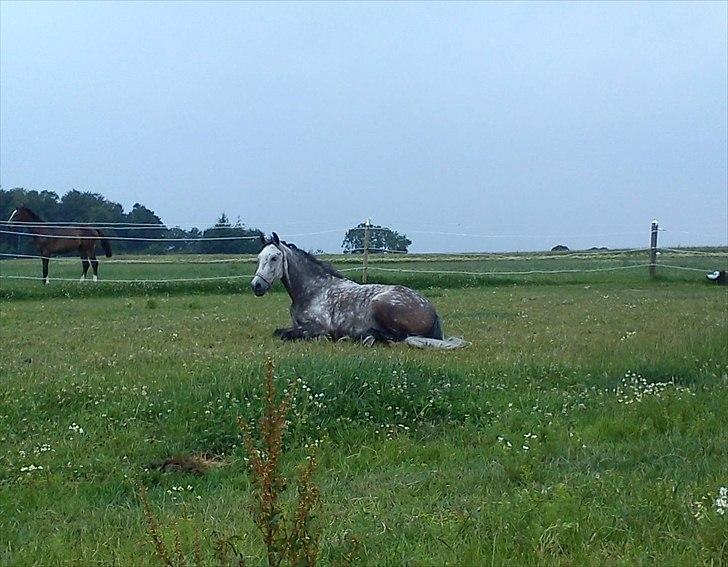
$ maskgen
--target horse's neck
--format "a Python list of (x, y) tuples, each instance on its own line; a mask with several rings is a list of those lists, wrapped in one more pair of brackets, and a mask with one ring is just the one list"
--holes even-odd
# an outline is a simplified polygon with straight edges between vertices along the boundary
[(27, 215), (27, 220), (21, 221), (21, 227), (23, 222), (28, 223), (33, 223), (33, 226), (27, 227), (29, 232), (43, 236), (48, 235), (48, 229), (45, 227), (39, 225), (39, 223), (44, 223), (46, 222), (33, 212), (26, 209), (24, 214)]
[[(32, 240), (36, 241), (43, 238), (53, 232), (48, 228), (39, 224), (46, 222), (33, 212), (26, 212), (28, 220), (21, 221), (20, 226), (26, 229), (28, 233), (33, 234)], [(23, 223), (32, 223), (32, 226), (23, 227)]]
[(25, 222), (41, 223), (46, 222), (38, 216), (38, 215), (31, 211), (27, 209), (24, 209), (25, 213), (29, 218), (29, 219), (30, 220)]
[(316, 271), (309, 271), (306, 260), (295, 254), (294, 252), (286, 250), (285, 255), (283, 276), (281, 280), (289, 295), (294, 305), (301, 305), (305, 304), (313, 298), (323, 285), (325, 285), (328, 279), (333, 279), (333, 277), (325, 274), (316, 273)]
[[(33, 237), (37, 239), (53, 233), (52, 229), (49, 227), (42, 226), (39, 224), (35, 224), (34, 226), (28, 227), (30, 232), (39, 236)], [(43, 223), (46, 221), (38, 220), (33, 220), (28, 222), (39, 223)]]

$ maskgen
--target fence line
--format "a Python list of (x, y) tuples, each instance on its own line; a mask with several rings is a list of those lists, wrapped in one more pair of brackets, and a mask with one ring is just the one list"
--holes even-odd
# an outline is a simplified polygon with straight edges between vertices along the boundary
[(705, 269), (680, 266), (664, 264), (658, 264), (658, 268), (665, 268), (678, 270), (693, 271), (699, 272), (706, 273), (714, 271), (713, 269)]
[[(152, 279), (137, 280), (131, 279), (99, 279), (94, 283), (164, 283), (187, 282), (222, 280), (238, 279), (243, 278), (251, 278), (256, 274), (238, 274), (240, 275), (216, 276), (193, 278)], [(30, 276), (4, 275), (0, 275), (0, 279), (27, 280), (45, 280), (42, 277)], [(49, 280), (54, 281), (79, 282), (79, 278), (62, 278), (50, 277)]]
[(514, 271), (490, 271), (486, 272), (468, 271), (459, 271), (421, 270), (402, 268), (386, 268), (375, 266), (369, 266), (370, 270), (389, 272), (414, 273), (462, 275), (483, 276), (516, 275), (550, 274), (571, 273), (583, 273), (613, 271), (647, 267), (650, 264), (634, 264), (636, 265), (585, 269), (542, 270)]
[(558, 253), (553, 253), (525, 252), (519, 253), (507, 252), (503, 253), (493, 252), (464, 252), (442, 253), (407, 253), (414, 257), (421, 255), (439, 256), (438, 260), (447, 260), (456, 258), (460, 259), (469, 257), (482, 260), (531, 260), (554, 259), (585, 259), (595, 257), (617, 256), (623, 254), (628, 254), (646, 252), (650, 250), (649, 248), (626, 248), (622, 249), (602, 250), (574, 250)]
[(665, 251), (680, 254), (688, 255), (711, 256), (728, 256), (728, 252), (718, 251), (713, 252), (700, 250), (693, 250), (681, 248), (661, 248), (658, 250)]
[[(98, 228), (108, 230), (185, 230), (179, 227), (169, 227), (165, 225), (153, 224), (148, 225), (143, 223), (124, 226), (114, 225), (113, 223), (109, 225), (102, 223), (89, 223), (85, 226), (78, 223), (68, 224), (56, 224), (48, 222), (16, 222), (0, 221), (0, 225), (9, 228), (17, 227), (18, 228), (54, 228), (77, 229), (89, 229)], [(212, 227), (203, 230), (210, 230), (213, 228), (236, 228), (231, 226), (223, 227)], [(190, 227), (190, 229), (196, 228), (202, 232), (199, 227)]]
[[(408, 253), (397, 251), (398, 255), (394, 261), (408, 261), (411, 257), (412, 261), (467, 261), (471, 260), (504, 261), (534, 261), (550, 259), (585, 259), (615, 255), (644, 252), (650, 249), (638, 248), (607, 251), (603, 250), (586, 251), (560, 254), (543, 254), (523, 253), (523, 255), (504, 254), (485, 252), (481, 253), (473, 252), (451, 253)], [(150, 259), (139, 259), (135, 258), (123, 259), (110, 259), (100, 258), (104, 263), (113, 264), (206, 264), (255, 262), (255, 255), (250, 255), (246, 257), (207, 259), (163, 260), (171, 255), (145, 255)], [(11, 259), (45, 259), (57, 261), (78, 261), (79, 257), (59, 256), (47, 256), (29, 254), (9, 253), (0, 253), (0, 257), (5, 257)], [(350, 255), (345, 260), (350, 261), (358, 257)], [(387, 256), (378, 256), (379, 261)], [(396, 251), (385, 251), (389, 254)], [(384, 249), (374, 249), (378, 251), (384, 251)]]
[[(485, 271), (427, 270), (400, 268), (387, 268), (375, 266), (368, 266), (369, 270), (394, 273), (404, 273), (438, 275), (454, 275), (477, 276), (511, 276), (544, 275), (607, 272), (628, 270), (649, 267), (649, 263), (619, 266), (597, 268), (579, 269), (544, 270), (510, 271)], [(97, 280), (102, 283), (122, 283), (133, 284), (160, 283), (193, 282), (230, 280), (254, 277), (253, 273), (218, 276), (186, 278), (148, 279), (109, 279)], [(695, 268), (690, 267), (660, 264), (660, 268), (706, 273), (710, 271), (709, 269)], [(9, 275), (0, 274), (0, 279), (17, 280), (29, 280), (40, 281), (45, 278), (33, 276)], [(339, 272), (347, 272), (364, 271), (362, 265), (352, 268), (340, 269)], [(79, 282), (77, 278), (55, 278), (49, 278), (54, 281), (73, 282)]]
[[(468, 271), (434, 270), (426, 270), (376, 267), (370, 266), (368, 269), (387, 272), (456, 275), (490, 276), (511, 275), (555, 274), (566, 273), (581, 273), (600, 272), (644, 268), (650, 264), (636, 264), (636, 265), (587, 269), (541, 270), (515, 271), (490, 271), (486, 272)], [(221, 280), (253, 277), (255, 273), (238, 275), (190, 278), (161, 279), (143, 280), (121, 279), (107, 279), (98, 281), (118, 283), (161, 283), (168, 282)], [(0, 275), (1, 279), (43, 280), (43, 277), (6, 275)], [(339, 270), (341, 272), (361, 271), (364, 267), (357, 267)], [(79, 281), (75, 278), (50, 278), (59, 281)]]
[[(206, 237), (172, 238), (127, 237), (115, 236), (105, 236), (103, 238), (112, 241), (127, 241), (150, 242), (158, 243), (163, 242), (194, 242), (209, 241), (232, 240), (260, 240), (261, 235), (241, 236)], [(66, 239), (98, 239), (102, 237), (96, 236), (54, 235), (39, 233), (13, 231), (0, 229), (1, 234), (47, 238)], [(287, 236), (288, 238), (295, 237), (309, 236), (342, 232), (342, 229), (333, 229), (329, 230), (292, 234)], [(218, 227), (215, 229), (230, 229), (227, 227)], [(71, 227), (55, 227), (58, 228), (73, 228)]]
[(191, 238), (146, 238), (142, 237), (98, 236), (55, 235), (44, 234), (40, 233), (28, 233), (16, 231), (0, 230), (0, 233), (5, 234), (57, 239), (86, 240), (94, 240), (105, 239), (111, 241), (131, 241), (163, 243), (166, 242), (187, 242), (210, 241), (233, 240), (259, 240), (261, 236), (233, 236), (213, 237)]
[[(396, 253), (392, 259), (385, 255), (376, 257), (374, 261), (381, 260), (398, 262), (415, 261), (427, 261), (431, 262), (452, 261), (531, 261), (558, 259), (567, 259), (576, 260), (596, 258), (607, 259), (613, 255), (615, 259), (621, 255), (645, 253), (651, 248), (630, 248), (626, 249), (602, 250), (577, 250), (555, 254), (526, 252), (522, 253), (468, 252), (440, 253), (409, 253), (379, 249), (368, 249), (372, 251), (380, 251), (389, 254)], [(147, 258), (110, 259), (98, 258), (106, 264), (214, 264), (255, 262), (254, 254), (229, 258), (195, 259), (180, 259), (170, 260), (166, 259), (177, 255), (143, 255)], [(17, 259), (47, 259), (57, 261), (78, 261), (79, 257), (61, 256), (51, 256), (47, 257), (40, 255), (12, 253), (0, 253), (0, 258)], [(658, 251), (667, 252), (673, 255), (697, 255), (711, 257), (728, 256), (728, 252), (717, 252), (691, 251), (683, 249), (659, 248)], [(345, 254), (337, 255), (330, 255), (343, 257), (349, 262), (359, 257)]]
[[(385, 260), (386, 256), (377, 256), (375, 260), (390, 262), (424, 261), (431, 262), (456, 261), (534, 261), (558, 259), (585, 260), (596, 258), (608, 260), (612, 255), (616, 260), (620, 255), (629, 254), (636, 254), (648, 252), (650, 248), (633, 248), (635, 249), (579, 251), (556, 254), (540, 254), (525, 253), (521, 255), (490, 253), (406, 253), (400, 252), (399, 255)], [(256, 262), (255, 255), (242, 256), (230, 258), (194, 259), (178, 259), (170, 260), (170, 255), (159, 255), (147, 255), (146, 259), (136, 258), (117, 258), (113, 259), (99, 258), (104, 264), (139, 264), (162, 265), (248, 263)], [(58, 256), (47, 256), (29, 254), (7, 253), (0, 253), (0, 258), (17, 259), (47, 259), (56, 262), (78, 262), (80, 257)], [(715, 257), (728, 256), (728, 252), (700, 252), (701, 257)], [(665, 251), (675, 255), (680, 255), (685, 251), (681, 249), (660, 248), (659, 251)], [(346, 261), (350, 262), (356, 258), (355, 256), (345, 256)], [(686, 256), (690, 257), (689, 252)]]
[(137, 227), (160, 228), (169, 229), (174, 228), (165, 224), (153, 223), (136, 223), (114, 222), (93, 222), (71, 221), (18, 221), (0, 220), (0, 225), (18, 226), (27, 227), (40, 227), (44, 226), (49, 227), (78, 228), (99, 227), (114, 228), (112, 227), (127, 228)]
[[(160, 260), (146, 259), (115, 259), (97, 258), (101, 263), (108, 264), (162, 264), (160, 265), (171, 264), (183, 265), (186, 264), (210, 264), (233, 263), (251, 263), (255, 262), (255, 257), (226, 258), (216, 259), (184, 260), (167, 260), (161, 259), (169, 256), (159, 255)], [(81, 257), (57, 256), (45, 257), (47, 256), (24, 254), (0, 253), (0, 257), (16, 258), (21, 259), (47, 259), (56, 262), (70, 262), (77, 263)]]
[[(591, 258), (600, 258), (612, 262), (624, 254), (639, 254), (650, 251), (649, 263), (637, 263), (631, 265), (552, 269), (508, 270), (499, 271), (449, 270), (385, 267), (376, 265), (368, 266), (369, 252), (382, 252), (395, 253), (392, 263), (404, 263), (418, 260), (417, 255), (407, 257), (405, 251), (370, 248), (369, 231), (390, 231), (385, 227), (372, 227), (367, 219), (366, 225), (353, 228), (364, 232), (364, 247), (353, 251), (362, 251), (363, 266), (342, 269), (341, 272), (362, 272), (362, 282), (366, 283), (368, 270), (383, 272), (401, 273), (477, 276), (481, 277), (567, 274), (609, 272), (649, 268), (650, 277), (656, 276), (658, 253), (667, 252), (667, 258), (678, 256), (707, 259), (728, 256), (727, 252), (684, 249), (680, 248), (659, 248), (657, 241), (660, 229), (657, 221), (651, 221), (650, 248), (601, 249), (573, 252), (568, 249), (554, 254), (505, 255), (490, 253), (460, 253), (431, 257), (424, 261), (482, 260), (489, 261), (499, 260), (528, 261), (555, 259), (587, 260)], [(21, 232), (17, 230), (18, 226), (48, 227), (50, 223), (24, 223), (17, 225), (7, 222), (0, 225), (16, 230), (0, 230), (0, 234), (70, 240), (95, 240), (102, 238), (112, 241), (130, 241), (159, 243), (249, 240), (258, 240), (262, 235), (209, 236), (182, 238), (161, 238), (110, 236), (76, 236), (65, 234), (45, 234), (41, 232)], [(640, 234), (629, 232), (600, 235), (593, 234), (583, 235), (493, 235), (438, 231), (415, 230), (410, 233), (471, 238), (555, 238), (559, 239)], [(107, 262), (119, 264), (213, 264), (253, 262), (251, 257), (216, 258), (178, 261), (157, 257), (138, 259), (115, 259)], [(254, 273), (215, 276), (150, 279), (104, 279), (104, 283), (135, 283), (144, 284), (233, 280), (253, 277)], [(287, 235), (291, 237), (347, 232), (353, 229), (332, 229), (320, 231)], [(700, 272), (711, 271), (706, 269), (668, 264), (659, 264), (660, 268)], [(114, 228), (104, 227), (110, 230), (142, 230), (141, 226), (128, 223), (115, 223)], [(40, 276), (0, 275), (0, 279), (15, 280), (44, 280)], [(36, 255), (0, 253), (0, 257), (41, 258), (47, 261), (51, 258)], [(151, 228), (169, 230), (168, 226), (154, 224)], [(74, 278), (53, 278), (57, 281), (79, 281)], [(61, 258), (62, 261), (77, 262), (76, 258)], [(102, 226), (102, 223), (82, 223), (90, 225)], [(639, 262), (641, 258), (633, 257), (633, 261)], [(62, 227), (72, 229), (73, 225)], [(230, 229), (234, 227), (214, 227)]]

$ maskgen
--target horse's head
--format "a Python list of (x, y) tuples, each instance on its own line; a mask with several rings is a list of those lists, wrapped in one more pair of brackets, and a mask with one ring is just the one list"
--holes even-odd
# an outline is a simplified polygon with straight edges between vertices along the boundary
[(12, 213), (7, 222), (30, 222), (35, 220), (38, 218), (29, 208), (25, 207), (17, 207)]
[(277, 280), (282, 278), (284, 273), (284, 252), (281, 246), (279, 238), (277, 234), (273, 231), (271, 240), (261, 237), (263, 244), (263, 248), (258, 257), (258, 266), (255, 275), (251, 281), (251, 289), (256, 296), (262, 296), (268, 291)]

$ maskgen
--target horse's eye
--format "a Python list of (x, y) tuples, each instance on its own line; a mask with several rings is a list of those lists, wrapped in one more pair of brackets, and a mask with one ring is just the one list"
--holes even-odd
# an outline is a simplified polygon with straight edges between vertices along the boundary
[(277, 259), (278, 258), (274, 257), (270, 260), (273, 262), (277, 261)]

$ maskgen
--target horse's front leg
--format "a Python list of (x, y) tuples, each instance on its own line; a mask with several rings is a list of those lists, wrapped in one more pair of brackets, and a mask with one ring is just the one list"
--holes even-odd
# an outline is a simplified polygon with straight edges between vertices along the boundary
[(47, 253), (41, 252), (42, 256), (43, 256), (42, 261), (43, 283), (46, 286), (49, 282), (48, 274), (49, 270), (49, 258)]
[(279, 328), (274, 331), (273, 335), (283, 340), (293, 341), (294, 340), (301, 340), (306, 338), (304, 330), (300, 327), (291, 327), (289, 328)]
[(82, 259), (81, 257), (83, 271), (81, 276), (80, 281), (81, 282), (85, 281), (90, 264), (88, 258), (82, 256)]
[(294, 327), (276, 329), (273, 334), (280, 339), (292, 341), (297, 340), (309, 340), (327, 336), (323, 330), (307, 326), (292, 326)]

